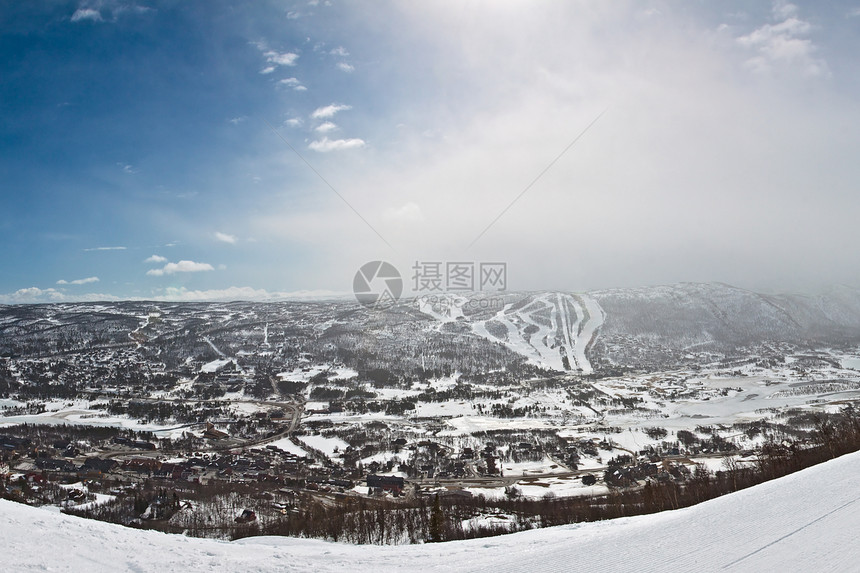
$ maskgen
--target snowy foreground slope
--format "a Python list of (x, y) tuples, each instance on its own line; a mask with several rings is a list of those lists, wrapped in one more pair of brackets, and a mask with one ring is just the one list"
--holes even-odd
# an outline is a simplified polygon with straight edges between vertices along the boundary
[(231, 543), (134, 530), (76, 518), (0, 500), (0, 550), (11, 571), (154, 571), (165, 572), (214, 571), (496, 571), (741, 571), (856, 571), (860, 565), (860, 544), (857, 540), (860, 522), (860, 453), (852, 454), (793, 475), (687, 509), (648, 516), (538, 530), (492, 538), (418, 546), (354, 546), (310, 540), (283, 538), (253, 538)]

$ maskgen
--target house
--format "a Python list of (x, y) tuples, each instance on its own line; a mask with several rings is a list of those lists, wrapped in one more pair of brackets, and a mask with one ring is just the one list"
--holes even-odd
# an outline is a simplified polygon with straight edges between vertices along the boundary
[(142, 458), (138, 458), (136, 459), (126, 460), (122, 465), (123, 469), (142, 474), (150, 474), (158, 470), (161, 466), (161, 462), (152, 459)]
[(66, 472), (73, 472), (77, 469), (74, 464), (67, 460), (48, 458), (40, 458), (36, 460), (36, 466), (44, 470)]
[(403, 477), (395, 476), (375, 475), (371, 474), (367, 478), (367, 483), (368, 487), (374, 489), (378, 488), (385, 491), (398, 495), (401, 493), (405, 485), (405, 481)]
[(154, 443), (143, 440), (134, 440), (131, 444), (134, 448), (146, 450), (151, 451), (156, 450), (156, 447)]
[(237, 523), (248, 523), (256, 521), (257, 517), (254, 511), (249, 509), (245, 509), (240, 515), (236, 517), (234, 521)]
[(230, 436), (225, 432), (215, 429), (214, 425), (210, 423), (207, 423), (207, 427), (203, 434), (203, 437), (208, 439), (215, 440), (222, 440)]
[(91, 472), (95, 472), (103, 474), (111, 471), (119, 465), (118, 461), (111, 459), (103, 459), (96, 457), (91, 457), (86, 459), (83, 465), (81, 466), (80, 471), (86, 473)]

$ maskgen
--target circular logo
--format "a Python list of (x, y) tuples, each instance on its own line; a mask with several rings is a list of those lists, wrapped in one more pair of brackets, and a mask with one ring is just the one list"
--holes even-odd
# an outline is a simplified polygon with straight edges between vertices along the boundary
[(371, 308), (389, 308), (398, 302), (403, 290), (403, 281), (399, 272), (392, 264), (384, 261), (373, 261), (363, 264), (354, 276), (353, 288), (356, 298), (361, 305)]

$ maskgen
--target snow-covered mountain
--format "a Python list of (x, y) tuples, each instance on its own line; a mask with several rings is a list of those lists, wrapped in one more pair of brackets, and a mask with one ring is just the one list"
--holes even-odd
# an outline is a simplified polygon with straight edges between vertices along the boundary
[(303, 301), (272, 303), (170, 303), (134, 302), (9, 306), (0, 308), (0, 356), (47, 356), (94, 349), (145, 348), (173, 369), (192, 356), (211, 360), (207, 336), (238, 352), (258, 338), (267, 344), (286, 345), (297, 354), (328, 355), (333, 349), (353, 362), (347, 366), (383, 369), (406, 377), (422, 371), (476, 374), (504, 370), (526, 376), (541, 368), (557, 371), (612, 374), (616, 368), (659, 370), (748, 357), (777, 358), (790, 350), (860, 344), (860, 290), (838, 286), (821, 295), (762, 294), (722, 284), (681, 283), (676, 285), (605, 290), (582, 293), (558, 292), (443, 294), (401, 301), (399, 305), (383, 311), (363, 308), (352, 301)]
[(539, 366), (560, 371), (571, 370), (589, 374), (598, 369), (618, 366), (651, 369), (701, 363), (711, 355), (715, 358), (736, 357), (748, 352), (765, 353), (775, 345), (789, 344), (795, 347), (848, 344), (860, 342), (860, 291), (847, 287), (835, 287), (820, 295), (766, 295), (718, 283), (682, 283), (677, 285), (604, 290), (577, 294), (552, 292), (532, 293), (508, 293), (503, 296), (467, 298), (459, 294), (433, 298), (436, 305), (420, 304), (419, 310), (444, 324), (454, 322), (468, 325), (473, 335), (501, 344)]
[(125, 571), (191, 572), (200, 571), (459, 571), (638, 571), (642, 572), (705, 571), (855, 571), (860, 555), (856, 532), (860, 526), (858, 475), (860, 471), (860, 453), (854, 453), (774, 481), (681, 510), (629, 518), (528, 531), (504, 536), (438, 544), (399, 546), (358, 546), (303, 539), (266, 537), (250, 538), (232, 543), (135, 530), (0, 500), (0, 538), (7, 567), (15, 571), (87, 571), (91, 573)]
[(556, 370), (578, 370), (586, 374), (592, 373), (593, 369), (585, 353), (604, 321), (603, 311), (594, 298), (584, 294), (570, 294), (553, 292), (530, 295), (506, 305), (489, 319), (473, 321), (472, 328), (474, 333), (490, 340), (496, 340), (535, 363)]
[(752, 348), (761, 353), (763, 346), (785, 344), (800, 346), (856, 343), (860, 334), (860, 291), (846, 287), (839, 287), (817, 296), (783, 294), (779, 295), (766, 295), (718, 283), (707, 284), (684, 283), (670, 286), (599, 291), (592, 294), (607, 316), (592, 350), (597, 359), (605, 363), (649, 367), (701, 361), (701, 353), (713, 353), (731, 356)]

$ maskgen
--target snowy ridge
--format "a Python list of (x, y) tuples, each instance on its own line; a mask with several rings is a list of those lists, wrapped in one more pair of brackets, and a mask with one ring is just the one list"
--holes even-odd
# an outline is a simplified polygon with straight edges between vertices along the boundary
[[(586, 355), (586, 350), (592, 342), (604, 320), (604, 313), (596, 300), (585, 294), (543, 293), (531, 296), (524, 302), (508, 304), (490, 319), (473, 323), (472, 328), (474, 333), (493, 341), (499, 341), (509, 348), (541, 366), (560, 371), (577, 369), (586, 374), (592, 373), (593, 369)], [(499, 326), (504, 327), (505, 333), (500, 332)]]
[(5, 555), (14, 556), (14, 571), (66, 571), (113, 572), (121, 570), (171, 572), (222, 571), (401, 571), (405, 570), (438, 571), (623, 571), (655, 572), (706, 571), (847, 571), (855, 569), (860, 556), (856, 533), (860, 525), (860, 492), (856, 477), (860, 472), (860, 454), (855, 453), (777, 480), (686, 509), (645, 516), (535, 530), (503, 536), (448, 543), (405, 546), (356, 546), (305, 539), (265, 537), (251, 538), (231, 543), (136, 530), (74, 517), (0, 500), (0, 527)]

